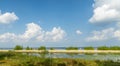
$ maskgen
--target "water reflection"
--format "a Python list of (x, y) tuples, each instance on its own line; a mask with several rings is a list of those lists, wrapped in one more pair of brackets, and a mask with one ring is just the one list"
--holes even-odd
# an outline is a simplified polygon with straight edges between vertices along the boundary
[(72, 54), (60, 53), (51, 53), (53, 54), (50, 53), (46, 55), (47, 57), (56, 58), (75, 58), (89, 60), (111, 60), (116, 61), (120, 60), (120, 54), (74, 54), (70, 53)]

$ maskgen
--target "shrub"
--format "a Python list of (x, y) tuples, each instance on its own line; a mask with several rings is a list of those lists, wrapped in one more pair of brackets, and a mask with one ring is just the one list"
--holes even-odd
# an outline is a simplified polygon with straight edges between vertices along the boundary
[(118, 46), (114, 46), (110, 47), (110, 50), (120, 50), (120, 47)]
[(32, 47), (31, 49), (28, 45), (26, 48), (26, 50), (32, 50)]
[(78, 48), (76, 47), (67, 47), (66, 50), (78, 50)]
[(7, 58), (11, 58), (9, 57), (15, 56), (15, 53), (11, 51), (7, 52), (3, 52), (3, 54), (1, 51), (0, 56), (0, 60), (4, 59), (6, 57)]
[(120, 62), (118, 60), (117, 62), (109, 60), (104, 61), (96, 60), (97, 61), (93, 61), (95, 62), (100, 66), (120, 66)]
[(58, 63), (58, 65), (56, 66), (66, 66), (66, 64), (64, 63)]
[(97, 50), (120, 50), (120, 47), (118, 46), (112, 46), (110, 47), (102, 46), (97, 48), (99, 49)]
[(48, 52), (45, 46), (42, 46), (38, 48), (38, 50), (42, 50), (42, 53), (40, 53), (41, 57), (44, 58), (47, 56), (45, 55), (49, 53)]
[(54, 50), (54, 48), (50, 48), (50, 50)]
[(99, 50), (109, 50), (110, 48), (105, 46), (101, 46), (101, 47), (96, 48)]
[(15, 50), (22, 50), (24, 48), (22, 46), (18, 45), (16, 45), (14, 49)]
[(84, 47), (84, 50), (94, 50), (94, 48), (92, 47)]
[(45, 46), (41, 46), (37, 49), (40, 50), (46, 50), (46, 47)]

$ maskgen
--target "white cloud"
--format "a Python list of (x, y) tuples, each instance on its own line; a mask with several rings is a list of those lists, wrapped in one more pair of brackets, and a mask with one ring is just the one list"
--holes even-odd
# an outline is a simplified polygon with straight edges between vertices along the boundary
[(14, 12), (10, 13), (11, 12), (7, 12), (3, 14), (0, 13), (0, 23), (3, 24), (8, 24), (15, 21), (19, 19), (15, 14)]
[(5, 33), (1, 35), (0, 36), (0, 42), (6, 42), (14, 40), (16, 37), (17, 36), (13, 33)]
[(22, 34), (17, 35), (13, 33), (5, 33), (0, 35), (0, 42), (7, 42), (11, 41), (16, 42), (17, 41), (21, 42), (34, 41), (40, 41), (49, 42), (47, 41), (51, 42), (54, 42), (59, 41), (63, 39), (64, 39), (65, 34), (66, 34), (64, 30), (59, 27), (58, 28), (56, 27), (53, 28), (52, 31), (45, 31), (38, 25), (32, 22), (33, 23), (30, 23), (26, 25), (27, 27), (26, 31)]
[(114, 33), (115, 29), (113, 28), (107, 28), (109, 29), (105, 29), (100, 31), (93, 31), (92, 33), (93, 35), (92, 36), (87, 38), (86, 40), (89, 41), (101, 41), (113, 38), (114, 37)]
[(117, 22), (116, 25), (119, 29), (120, 27), (120, 22)]
[(114, 33), (114, 37), (115, 37), (120, 40), (120, 30), (116, 30)]
[(63, 39), (64, 35), (65, 37), (65, 31), (63, 30), (59, 27), (57, 27), (59, 28), (55, 27), (51, 30), (53, 31), (47, 31), (45, 34), (45, 40), (54, 41), (55, 42), (60, 40)]
[(88, 20), (92, 23), (106, 23), (115, 22), (119, 22), (120, 21), (119, 17), (120, 19), (120, 6), (119, 8), (120, 4), (120, 0), (95, 0), (94, 7), (93, 5), (94, 9), (93, 16)]
[(94, 31), (92, 32), (92, 36), (86, 38), (88, 39), (85, 40), (90, 41), (102, 41), (111, 39), (115, 39), (120, 40), (120, 29), (110, 28), (106, 28), (108, 29), (104, 29), (100, 31)]
[(76, 30), (76, 34), (81, 35), (83, 33), (79, 30)]
[(27, 28), (24, 34), (23, 34), (19, 36), (23, 39), (28, 39), (28, 40), (32, 38), (37, 36), (38, 35), (41, 30), (42, 32), (42, 28), (38, 25), (34, 23), (30, 23), (26, 25), (27, 27)]

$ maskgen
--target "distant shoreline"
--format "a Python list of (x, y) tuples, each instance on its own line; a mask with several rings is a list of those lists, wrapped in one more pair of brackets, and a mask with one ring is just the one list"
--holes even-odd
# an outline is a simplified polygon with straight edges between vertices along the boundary
[[(47, 50), (48, 53), (120, 53), (120, 50)], [(43, 50), (0, 50), (0, 52), (14, 52), (27, 53), (41, 53), (45, 51)]]

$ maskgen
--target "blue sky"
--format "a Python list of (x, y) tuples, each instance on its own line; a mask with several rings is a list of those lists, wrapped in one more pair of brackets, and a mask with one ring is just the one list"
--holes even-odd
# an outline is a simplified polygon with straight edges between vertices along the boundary
[(56, 47), (56, 46), (60, 47), (67, 46), (100, 46), (105, 45), (109, 46), (114, 45), (119, 45), (120, 37), (120, 25), (119, 21), (120, 23), (119, 17), (120, 19), (120, 13), (119, 0), (114, 1), (114, 0), (109, 1), (109, 0), (103, 1), (105, 0), (1, 0), (0, 3), (0, 11), (1, 9), (0, 18), (0, 46), (3, 47), (12, 47), (18, 44), (25, 46), (30, 46), (34, 47), (43, 46), (52, 46)]

